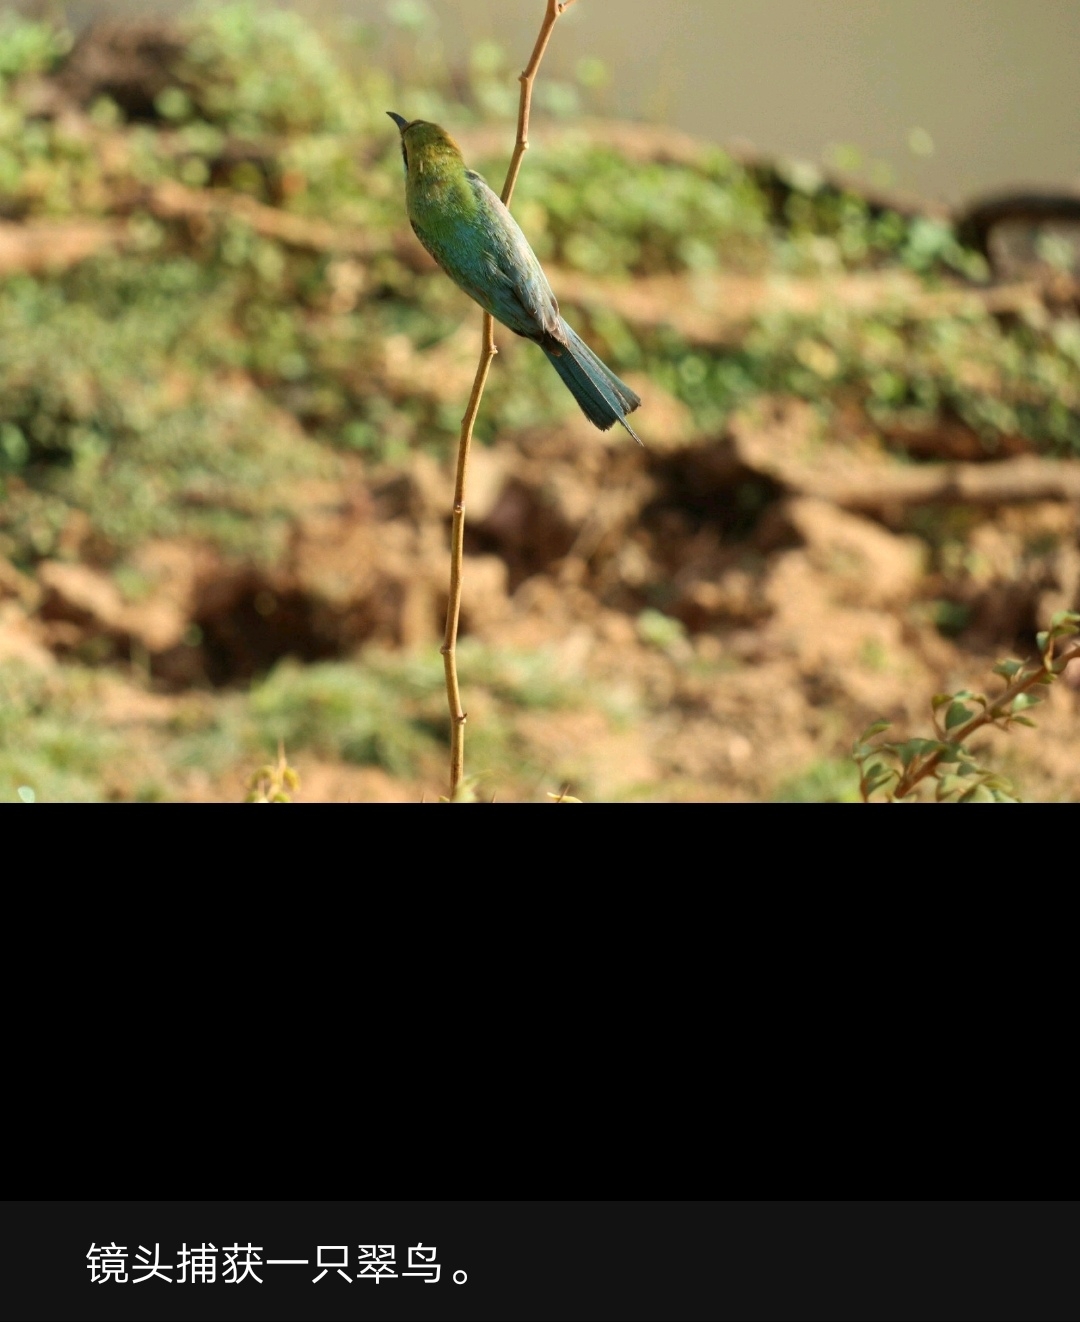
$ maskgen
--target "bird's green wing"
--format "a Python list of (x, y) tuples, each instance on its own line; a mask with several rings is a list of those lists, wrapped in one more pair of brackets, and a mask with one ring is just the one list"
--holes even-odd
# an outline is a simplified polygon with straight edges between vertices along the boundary
[(484, 233), (483, 262), (495, 287), (489, 286), (490, 294), (498, 306), (493, 311), (498, 319), (520, 334), (561, 337), (559, 306), (538, 260), (513, 216), (480, 175), (466, 170), (466, 176), (477, 198), (480, 223)]

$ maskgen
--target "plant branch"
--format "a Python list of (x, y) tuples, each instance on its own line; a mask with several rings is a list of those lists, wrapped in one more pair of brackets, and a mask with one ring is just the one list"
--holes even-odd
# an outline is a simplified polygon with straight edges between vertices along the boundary
[(547, 0), (547, 10), (530, 59), (519, 78), (521, 85), (516, 143), (501, 196), (505, 205), (509, 206), (524, 156), (529, 147), (528, 135), (534, 82), (555, 24), (560, 17), (576, 0)]
[(462, 706), (456, 663), (456, 646), (461, 608), (466, 485), (471, 440), (475, 422), (492, 361), (497, 351), (494, 342), (494, 320), (486, 311), (483, 315), (481, 354), (468, 406), (462, 422), (457, 459), (451, 538), (451, 556), (448, 606), (442, 651), (451, 724), (450, 798), (452, 802), (464, 775), (464, 735), (467, 716)]
[[(1080, 642), (1065, 650), (1055, 659), (1051, 651), (1045, 654), (1038, 666), (1025, 667), (1014, 682), (994, 701), (986, 703), (983, 710), (949, 734), (949, 742), (954, 746), (960, 747), (981, 728), (1012, 717), (1011, 708), (1016, 699), (1039, 684), (1048, 684), (1061, 675), (1070, 663), (1080, 658)], [(915, 758), (900, 778), (893, 793), (895, 799), (903, 799), (913, 792), (916, 785), (935, 772), (947, 750), (940, 748), (922, 759)]]
[[(450, 801), (455, 799), (464, 776), (464, 740), (467, 715), (463, 708), (456, 665), (456, 649), (461, 607), (466, 488), (469, 456), (474, 427), (493, 358), (497, 350), (494, 343), (494, 320), (486, 311), (483, 315), (481, 352), (468, 406), (462, 420), (457, 459), (452, 527), (449, 595), (442, 651), (451, 724)], [(576, 0), (546, 0), (546, 11), (530, 60), (520, 76), (521, 87), (516, 143), (501, 196), (504, 204), (510, 205), (524, 155), (527, 150), (533, 86), (554, 26), (560, 16)]]

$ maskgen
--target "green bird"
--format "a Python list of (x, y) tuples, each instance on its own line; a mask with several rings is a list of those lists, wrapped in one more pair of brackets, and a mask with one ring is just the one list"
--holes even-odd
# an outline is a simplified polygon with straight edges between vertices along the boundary
[(407, 212), (415, 234), (443, 271), (482, 308), (514, 333), (539, 344), (591, 423), (604, 432), (618, 422), (641, 444), (626, 417), (640, 406), (640, 398), (590, 350), (561, 316), (557, 302), (537, 257), (507, 207), (478, 174), (466, 168), (460, 148), (443, 128), (424, 120), (408, 121), (393, 112), (387, 112), (399, 128), (405, 168)]

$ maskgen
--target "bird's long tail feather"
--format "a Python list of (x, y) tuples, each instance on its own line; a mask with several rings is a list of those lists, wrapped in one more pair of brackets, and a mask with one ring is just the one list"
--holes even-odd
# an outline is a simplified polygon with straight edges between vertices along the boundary
[(607, 430), (618, 421), (639, 444), (643, 444), (627, 420), (627, 416), (640, 406), (640, 397), (617, 377), (577, 335), (565, 321), (560, 320), (565, 343), (559, 343), (552, 339), (542, 344), (545, 353), (589, 420), (601, 430)]

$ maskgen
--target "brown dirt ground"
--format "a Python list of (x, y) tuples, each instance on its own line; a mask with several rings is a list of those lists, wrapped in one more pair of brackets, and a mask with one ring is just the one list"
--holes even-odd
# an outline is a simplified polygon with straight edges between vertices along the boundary
[[(526, 709), (513, 715), (524, 771), (504, 784), (481, 779), (481, 798), (539, 798), (566, 785), (583, 798), (696, 801), (763, 800), (786, 792), (815, 798), (813, 768), (842, 766), (860, 729), (884, 717), (904, 736), (929, 735), (931, 695), (964, 687), (996, 690), (989, 668), (1003, 655), (1030, 653), (1033, 630), (1080, 600), (1080, 517), (1075, 501), (1040, 500), (964, 509), (966, 536), (958, 548), (911, 534), (908, 509), (855, 512), (819, 495), (831, 473), (895, 471), (883, 441), (860, 427), (824, 437), (810, 411), (785, 400), (769, 401), (718, 438), (696, 435), (680, 404), (639, 380), (654, 430), (647, 450), (576, 420), (542, 434), (524, 433), (475, 452), (470, 491), (463, 630), (495, 650), (548, 653), (559, 676), (604, 699), (569, 709)], [(372, 473), (346, 466), (341, 481), (298, 490), (291, 553), (273, 570), (224, 562), (206, 547), (158, 541), (140, 550), (137, 568), (153, 588), (136, 602), (126, 601), (112, 577), (80, 560), (76, 528), (69, 560), (43, 563), (33, 579), (0, 564), (0, 654), (39, 667), (82, 663), (94, 645), (112, 658), (100, 710), (137, 748), (159, 742), (186, 702), (213, 702), (290, 654), (305, 660), (362, 655), (365, 648), (430, 649), (440, 640), (446, 590), (451, 466), (418, 453), (403, 467)], [(1032, 799), (1080, 800), (1080, 673), (1071, 673), (1050, 692), (1037, 730), (979, 736), (974, 743)], [(441, 762), (407, 782), (376, 768), (331, 763), (298, 750), (299, 801), (380, 802), (431, 800), (444, 791)], [(242, 799), (251, 767), (237, 766), (216, 780), (195, 769), (167, 787), (170, 796), (185, 800)], [(945, 638), (933, 620), (943, 598), (963, 608), (966, 626), (956, 639)], [(483, 702), (470, 710), (470, 731), (484, 726)], [(113, 796), (127, 796), (122, 775)]]

